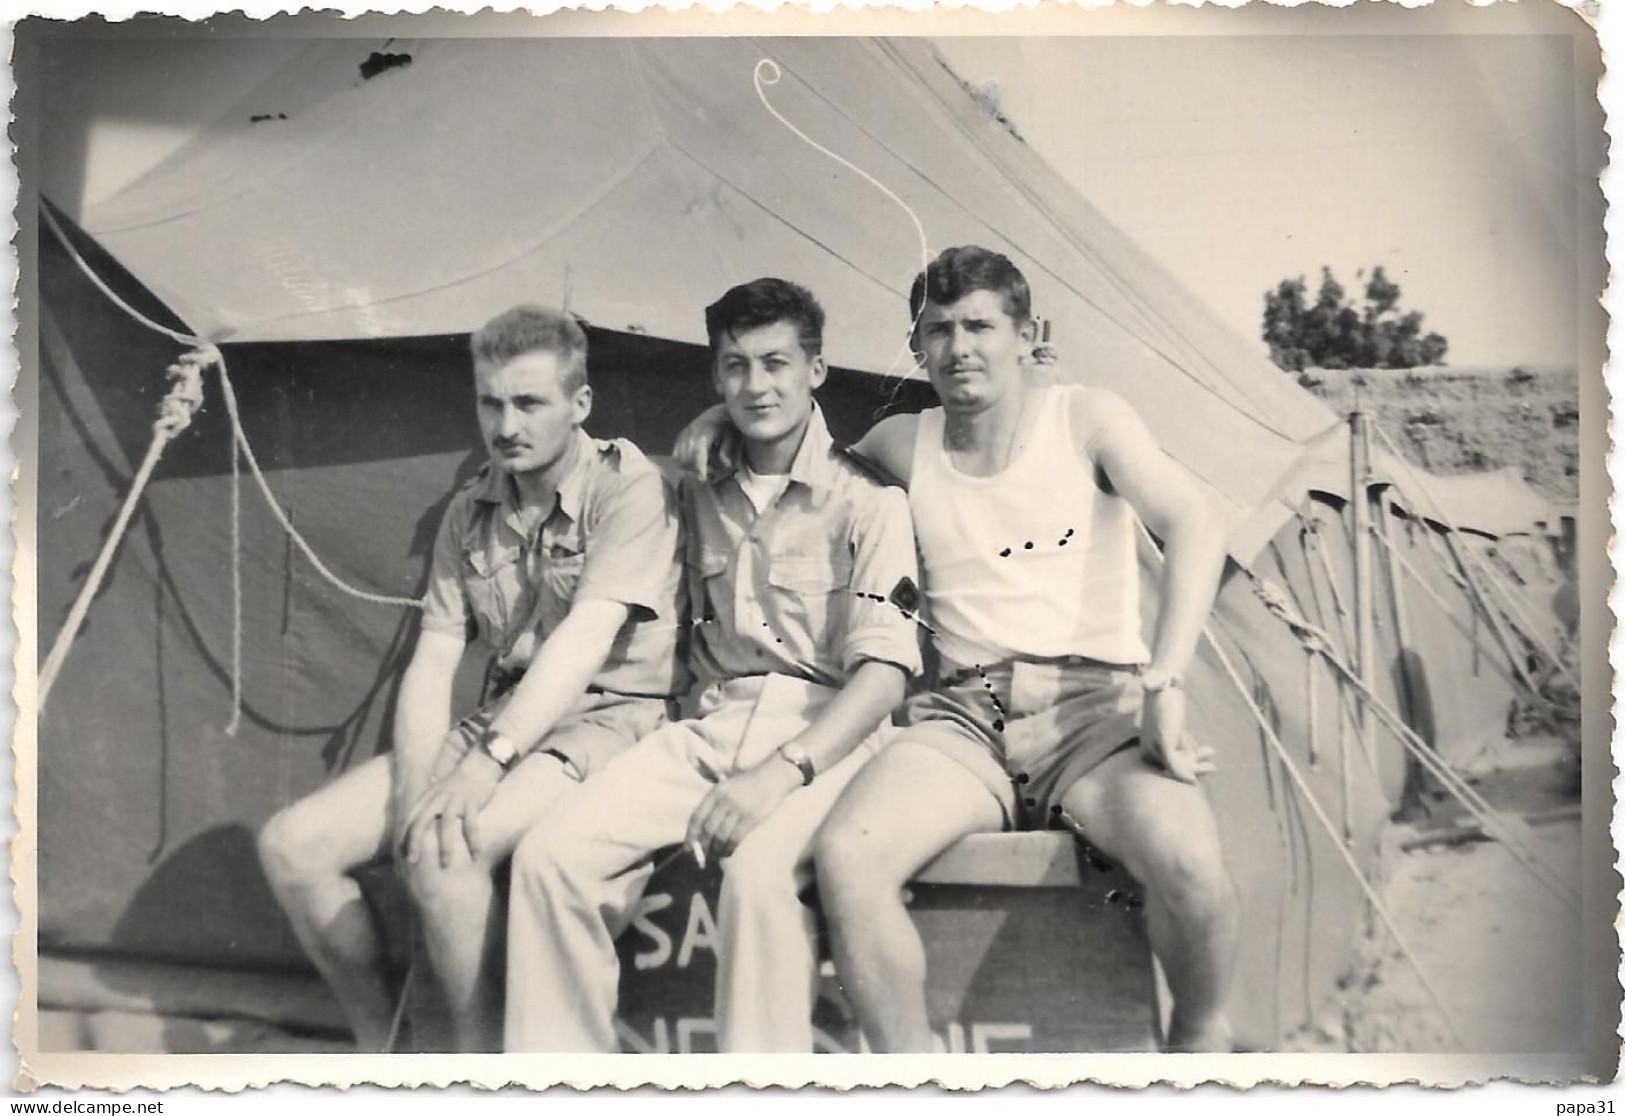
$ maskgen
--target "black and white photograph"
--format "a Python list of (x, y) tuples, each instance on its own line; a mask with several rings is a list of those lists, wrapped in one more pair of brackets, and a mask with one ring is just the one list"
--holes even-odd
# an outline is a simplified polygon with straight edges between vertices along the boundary
[(1602, 52), (1588, 13), (1530, 0), (1518, 5), (1038, 9), (1009, 12), (698, 12), (24, 19), (14, 26), (18, 295), (15, 555), (20, 1078), (28, 1088), (259, 1084), (886, 1084), (1612, 1081), (1620, 1059), (1608, 612)]

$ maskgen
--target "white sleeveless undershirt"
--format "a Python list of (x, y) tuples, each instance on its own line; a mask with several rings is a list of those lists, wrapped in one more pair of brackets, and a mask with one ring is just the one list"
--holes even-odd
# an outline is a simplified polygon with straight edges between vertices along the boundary
[(922, 558), (922, 581), (938, 649), (951, 664), (962, 667), (1013, 659), (1046, 659), (1080, 656), (1115, 664), (1142, 664), (1150, 658), (1141, 630), (1134, 513), (1124, 498), (1100, 489), (1094, 467), (1075, 442), (1070, 415), (1079, 386), (1059, 384), (1030, 396), (1027, 436), (1003, 471), (991, 477), (968, 476), (954, 467), (944, 439), (945, 413), (940, 407), (922, 412), (918, 423), (908, 495)]

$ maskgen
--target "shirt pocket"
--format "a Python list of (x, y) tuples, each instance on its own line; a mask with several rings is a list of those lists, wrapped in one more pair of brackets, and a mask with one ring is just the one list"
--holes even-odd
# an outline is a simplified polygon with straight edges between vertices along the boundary
[(464, 583), (470, 607), (481, 627), (493, 641), (499, 640), (512, 619), (512, 609), (522, 590), (522, 548), (514, 546), (475, 549), (464, 552)]
[(800, 628), (817, 645), (828, 647), (832, 636), (831, 625), (844, 617), (851, 572), (850, 561), (843, 562), (808, 556), (780, 557), (773, 558), (765, 578), (771, 614), (768, 621), (782, 633)]
[(729, 561), (728, 551), (715, 549), (703, 549), (691, 553), (686, 561), (691, 579), (690, 586), (691, 595), (698, 592), (698, 598), (689, 602), (695, 621), (716, 618), (720, 609), (731, 604), (725, 591), (725, 585), (721, 580), (727, 572)]
[(585, 553), (567, 545), (553, 544), (544, 560), (541, 575), (542, 582), (557, 604), (567, 612), (574, 599), (585, 565)]

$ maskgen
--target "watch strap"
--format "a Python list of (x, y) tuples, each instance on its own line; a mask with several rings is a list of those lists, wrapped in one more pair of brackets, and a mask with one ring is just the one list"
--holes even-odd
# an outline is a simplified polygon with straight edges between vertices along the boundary
[(778, 756), (786, 762), (797, 768), (801, 776), (803, 786), (811, 785), (816, 777), (817, 772), (810, 758), (803, 752), (785, 747), (781, 747), (777, 752)]
[(1180, 676), (1159, 668), (1149, 667), (1142, 670), (1140, 676), (1142, 688), (1147, 693), (1158, 693), (1171, 689), (1182, 689), (1182, 680)]
[(518, 747), (512, 740), (499, 732), (487, 727), (481, 735), (480, 744), (481, 750), (505, 771), (511, 771), (521, 757)]

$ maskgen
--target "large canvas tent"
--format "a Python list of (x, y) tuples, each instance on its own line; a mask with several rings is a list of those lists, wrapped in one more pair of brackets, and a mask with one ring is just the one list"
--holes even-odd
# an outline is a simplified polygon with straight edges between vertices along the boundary
[[(410, 596), (422, 585), (429, 541), (451, 486), (478, 463), (464, 352), (465, 333), (516, 300), (564, 303), (592, 324), (593, 433), (629, 436), (656, 453), (708, 399), (701, 308), (729, 285), (766, 273), (803, 281), (826, 303), (833, 378), (821, 395), (838, 437), (856, 437), (884, 408), (926, 406), (929, 389), (894, 366), (907, 329), (906, 285), (922, 259), (914, 224), (894, 200), (787, 129), (764, 104), (886, 186), (918, 217), (930, 250), (972, 241), (1007, 252), (1027, 274), (1061, 356), (1058, 375), (1110, 387), (1134, 404), (1169, 451), (1229, 514), (1234, 561), (1212, 627), (1243, 683), (1236, 688), (1209, 646), (1189, 686), (1221, 761), (1210, 783), (1243, 905), (1239, 987), (1272, 990), (1236, 1005), (1243, 1043), (1268, 1048), (1312, 1014), (1347, 966), (1366, 921), (1365, 896), (1344, 856), (1369, 873), (1405, 774), (1392, 734), (1359, 737), (1345, 687), (1260, 600), (1243, 568), (1281, 586), (1302, 616), (1335, 629), (1331, 597), (1352, 600), (1350, 489), (1312, 466), (1347, 441), (1341, 420), (1234, 336), (1009, 130), (986, 116), (926, 42), (917, 40), (347, 40), (291, 46), (264, 80), (222, 98), (220, 115), (138, 181), (96, 204), (50, 195), (65, 236), (40, 231), (39, 637), (48, 647), (146, 447), (164, 368), (184, 347), (137, 325), (90, 283), (68, 248), (140, 311), (222, 346), (241, 407), (243, 431), (290, 521), (339, 579), (378, 593)], [(272, 811), (386, 745), (392, 691), (415, 625), (411, 612), (349, 597), (312, 569), (245, 479), (233, 518), (231, 429), (214, 379), (200, 417), (164, 456), (40, 723), (40, 949), (103, 958), (169, 959), (218, 968), (285, 970), (302, 962), (253, 862), (252, 832)], [(1481, 733), (1483, 702), (1436, 702), (1416, 718), (1418, 677), (1434, 693), (1460, 693), (1457, 662), (1401, 641), (1388, 606), (1376, 608), (1375, 693), (1435, 739)], [(98, 134), (50, 134), (45, 152), (71, 159)], [(72, 43), (45, 43), (40, 66), (72, 69)], [(230, 734), (234, 678), (241, 678), (241, 724)], [(233, 556), (240, 558), (241, 624), (233, 604)]]

